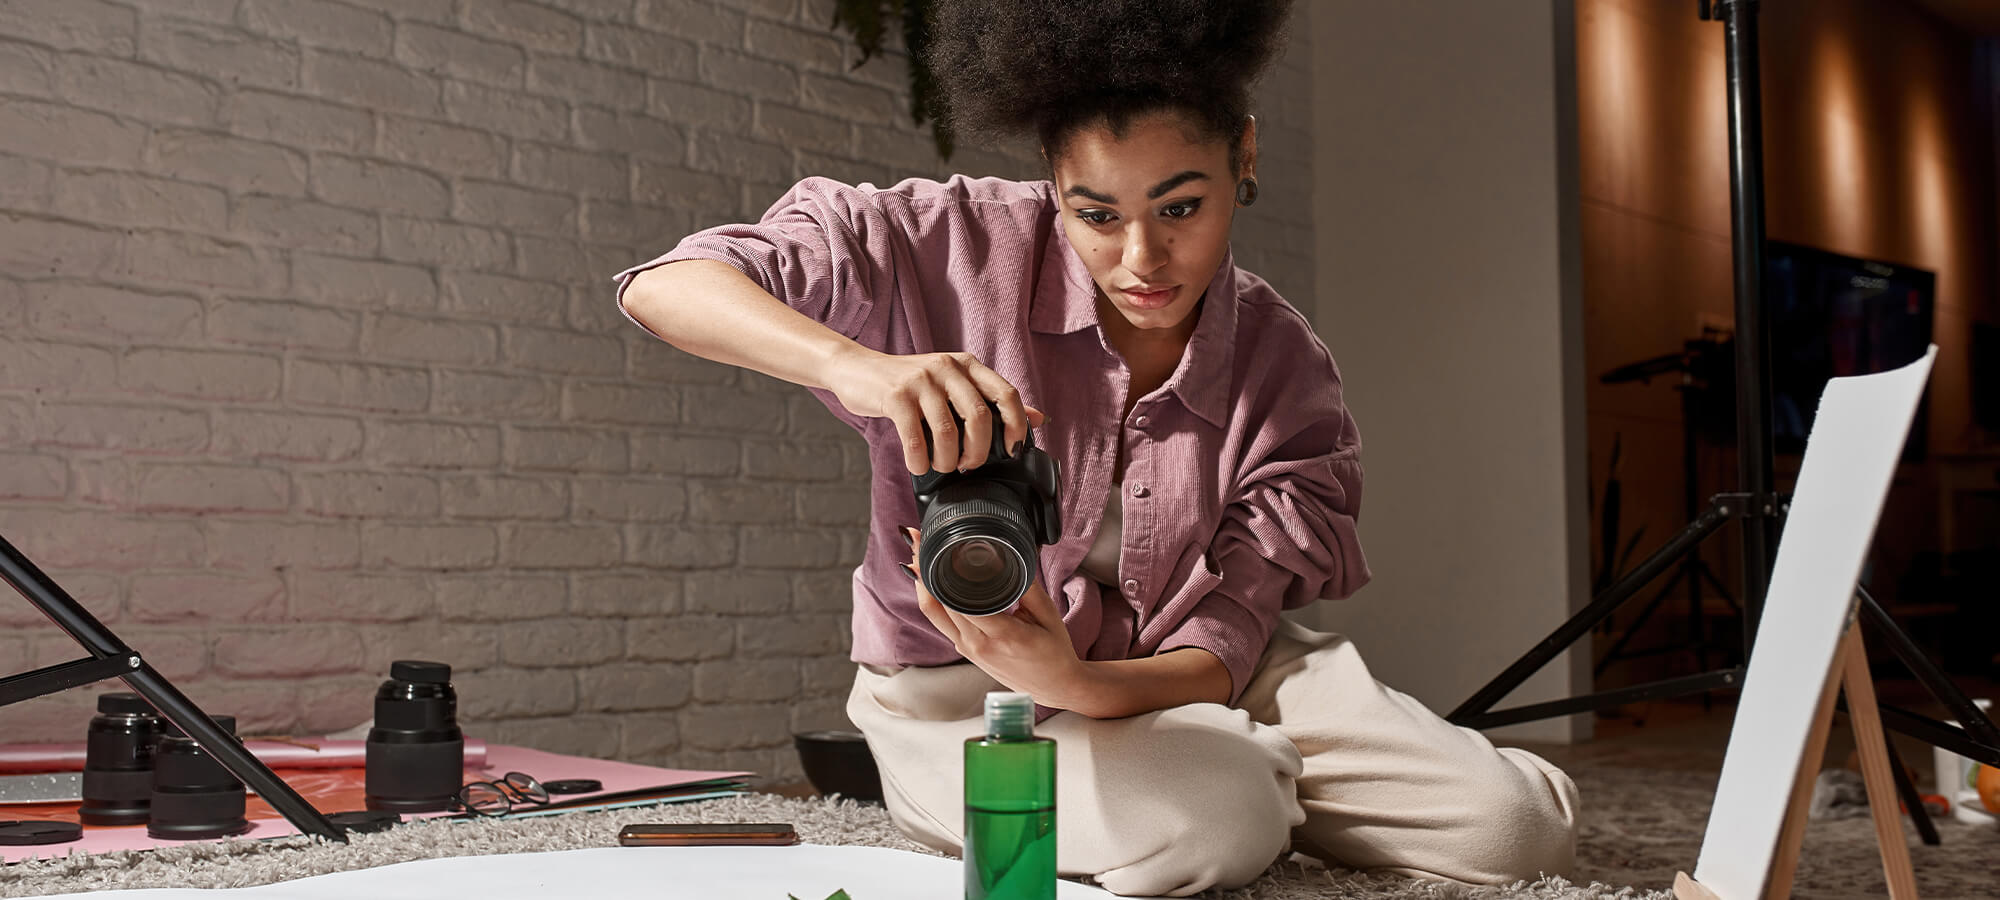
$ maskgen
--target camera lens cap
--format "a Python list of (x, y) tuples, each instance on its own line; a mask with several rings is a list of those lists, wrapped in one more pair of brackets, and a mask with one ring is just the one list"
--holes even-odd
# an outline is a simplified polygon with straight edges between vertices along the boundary
[(394, 812), (383, 810), (355, 810), (333, 813), (326, 817), (329, 822), (346, 833), (371, 833), (385, 831), (402, 823), (402, 817)]
[(595, 779), (565, 779), (546, 782), (543, 786), (549, 793), (560, 795), (593, 793), (603, 789), (601, 782)]
[(412, 660), (400, 660), (392, 662), (390, 676), (395, 680), (415, 683), (438, 684), (449, 683), (451, 670), (448, 664), (428, 661)]
[(154, 713), (153, 707), (142, 697), (135, 693), (118, 692), (99, 695), (96, 708), (99, 713), (118, 715), (149, 715)]
[(40, 820), (0, 820), (0, 845), (14, 846), (55, 844), (79, 840), (82, 835), (82, 827), (76, 823)]

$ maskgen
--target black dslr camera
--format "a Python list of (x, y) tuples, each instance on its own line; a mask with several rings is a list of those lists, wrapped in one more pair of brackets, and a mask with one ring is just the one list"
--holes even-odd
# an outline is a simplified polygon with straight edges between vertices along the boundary
[[(1039, 571), (1038, 546), (1056, 543), (1061, 535), (1058, 462), (1035, 446), (1030, 432), (1018, 457), (1008, 455), (998, 405), (989, 401), (993, 423), (988, 461), (967, 472), (932, 472), (912, 477), (921, 520), (922, 541), (917, 566), (923, 585), (945, 606), (965, 615), (989, 615), (1007, 610), (1026, 592)], [(962, 434), (966, 423), (954, 412)], [(925, 426), (926, 450), (932, 435)]]

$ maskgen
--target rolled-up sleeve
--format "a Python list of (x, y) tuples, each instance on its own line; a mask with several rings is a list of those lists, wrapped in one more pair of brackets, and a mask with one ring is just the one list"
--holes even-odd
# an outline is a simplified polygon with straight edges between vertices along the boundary
[[(1192, 606), (1184, 619), (1162, 640), (1158, 652), (1184, 647), (1199, 647), (1215, 654), (1228, 669), (1232, 683), (1229, 705), (1237, 704), (1275, 628), (1281, 610), (1302, 607), (1317, 599), (1343, 599), (1358, 590), (1371, 577), (1355, 531), (1362, 483), (1357, 441), (1318, 457), (1266, 460), (1227, 509), (1207, 553), (1220, 582)], [(1341, 415), (1342, 436), (1352, 438), (1352, 423)]]
[(803, 179), (769, 209), (758, 223), (723, 225), (688, 235), (671, 252), (617, 274), (617, 300), (621, 313), (643, 328), (625, 306), (624, 292), (640, 272), (680, 260), (709, 259), (729, 264), (793, 309), (862, 344), (878, 289), (893, 290), (894, 230), (886, 226), (880, 211), (871, 201), (872, 191), (820, 177)]

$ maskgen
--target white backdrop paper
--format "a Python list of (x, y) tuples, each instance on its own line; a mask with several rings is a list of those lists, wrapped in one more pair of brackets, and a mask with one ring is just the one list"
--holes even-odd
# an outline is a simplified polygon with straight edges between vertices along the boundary
[[(440, 897), (464, 897), (482, 900), (548, 900), (560, 897), (647, 900), (785, 900), (788, 894), (803, 900), (821, 900), (844, 888), (853, 900), (936, 900), (963, 896), (963, 864), (957, 860), (883, 848), (802, 844), (788, 847), (684, 847), (604, 848), (541, 853), (432, 859), (231, 890), (162, 889), (62, 895), (107, 900), (234, 900), (433, 900)], [(1058, 900), (1107, 900), (1117, 895), (1075, 882), (1058, 881)]]
[(1820, 694), (1850, 618), (1855, 588), (1894, 470), (1936, 354), (1934, 345), (1922, 360), (1886, 373), (1832, 379), (1825, 391), (1810, 435), (1785, 526), (1694, 878), (1725, 900), (1756, 900), (1763, 895), (1794, 781), (1803, 757)]

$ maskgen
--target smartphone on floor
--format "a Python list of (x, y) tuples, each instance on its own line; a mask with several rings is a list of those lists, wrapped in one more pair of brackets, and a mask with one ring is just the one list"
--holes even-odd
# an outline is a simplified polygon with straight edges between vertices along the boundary
[(777, 846), (798, 844), (799, 839), (792, 825), (780, 823), (748, 824), (685, 824), (636, 824), (624, 826), (619, 835), (619, 845), (624, 846), (724, 846), (728, 845)]

